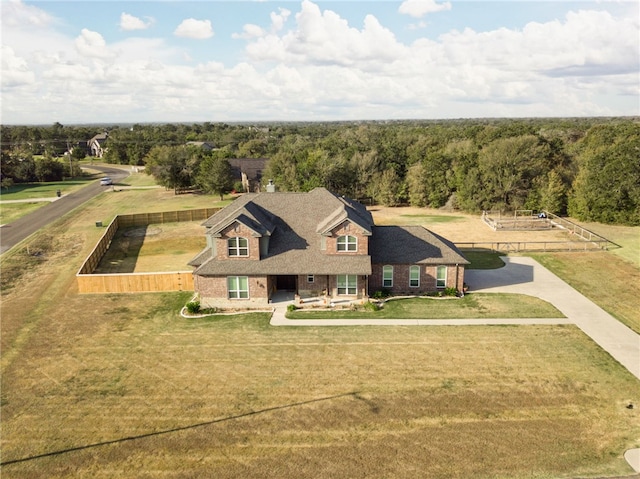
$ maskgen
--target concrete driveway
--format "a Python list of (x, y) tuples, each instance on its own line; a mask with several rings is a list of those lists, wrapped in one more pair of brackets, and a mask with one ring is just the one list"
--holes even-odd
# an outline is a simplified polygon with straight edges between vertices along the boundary
[(586, 334), (640, 380), (640, 336), (577, 291), (572, 287), (530, 257), (503, 257), (506, 267), (495, 270), (470, 270), (466, 272), (465, 279), (473, 292), (498, 292), (519, 293), (535, 296), (551, 303), (563, 313), (571, 323), (575, 324)]

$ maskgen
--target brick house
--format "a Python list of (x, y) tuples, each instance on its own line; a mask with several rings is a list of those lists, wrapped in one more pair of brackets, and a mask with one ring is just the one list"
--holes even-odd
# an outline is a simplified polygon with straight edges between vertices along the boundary
[(468, 262), (451, 242), (421, 227), (375, 226), (370, 212), (360, 203), (334, 194), (323, 188), (317, 188), (307, 193), (269, 192), (243, 195), (205, 221), (207, 247), (189, 263), (194, 267), (194, 286), (203, 307), (218, 306), (258, 307), (267, 304), (276, 291), (292, 291), (304, 298), (319, 296), (331, 299), (364, 299), (377, 290), (384, 288), (396, 294), (420, 294), (450, 287), (462, 290), (465, 267)]

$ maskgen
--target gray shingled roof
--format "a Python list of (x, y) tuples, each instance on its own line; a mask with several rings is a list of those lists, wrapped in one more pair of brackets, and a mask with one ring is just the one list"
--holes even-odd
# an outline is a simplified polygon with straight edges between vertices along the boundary
[(369, 244), (369, 250), (373, 264), (470, 264), (453, 243), (421, 226), (374, 226), (372, 237)]
[(353, 221), (366, 232), (371, 231), (374, 220), (364, 206), (344, 199), (323, 188), (317, 188), (307, 193), (290, 193), (284, 192), (249, 194), (242, 196), (203, 223), (208, 228), (208, 233), (215, 235), (242, 215), (258, 221), (261, 214), (263, 222), (271, 224), (266, 228), (271, 236), (268, 255), (260, 260), (218, 260), (207, 256), (206, 249), (189, 263), (198, 267), (194, 273), (205, 275), (249, 274), (360, 274), (367, 275), (371, 273), (371, 259), (369, 255), (328, 255), (321, 249), (321, 238), (317, 231), (320, 225), (326, 223), (328, 218), (338, 218), (338, 209), (344, 209), (344, 218)]
[[(267, 274), (282, 275), (305, 274), (353, 274), (370, 275), (372, 264), (469, 264), (454, 244), (442, 237), (420, 226), (374, 226), (371, 213), (361, 204), (333, 194), (323, 188), (317, 188), (307, 193), (264, 193), (244, 195), (203, 223), (208, 228), (207, 233), (215, 236), (234, 221), (241, 221), (259, 235), (270, 235), (269, 253), (260, 260), (233, 259), (221, 260), (212, 258), (210, 248), (204, 250), (189, 263), (197, 268), (195, 273), (202, 275), (224, 275), (237, 274), (256, 275)], [(321, 250), (321, 234), (339, 225), (346, 220), (351, 221), (371, 236), (369, 240), (369, 255), (339, 254), (330, 255)]]

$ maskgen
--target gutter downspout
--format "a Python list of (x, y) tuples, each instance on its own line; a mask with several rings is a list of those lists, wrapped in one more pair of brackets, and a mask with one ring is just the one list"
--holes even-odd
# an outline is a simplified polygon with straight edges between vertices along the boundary
[(458, 290), (459, 274), (459, 264), (454, 265), (456, 266), (456, 290)]

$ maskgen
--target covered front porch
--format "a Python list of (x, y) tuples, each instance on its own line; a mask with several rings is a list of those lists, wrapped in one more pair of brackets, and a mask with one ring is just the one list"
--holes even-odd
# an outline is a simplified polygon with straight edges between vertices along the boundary
[(288, 298), (300, 305), (307, 304), (326, 305), (368, 300), (368, 276), (347, 274), (341, 275), (321, 275), (308, 274), (304, 275), (273, 275), (269, 277), (269, 282), (272, 286), (270, 293), (270, 303), (279, 298)]

